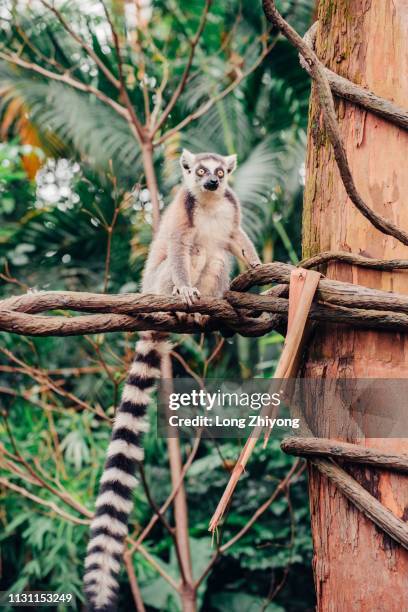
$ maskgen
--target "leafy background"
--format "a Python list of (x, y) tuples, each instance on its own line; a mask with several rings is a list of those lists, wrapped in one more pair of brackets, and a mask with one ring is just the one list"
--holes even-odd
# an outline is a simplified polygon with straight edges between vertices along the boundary
[[(93, 97), (0, 60), (0, 297), (6, 297), (30, 289), (126, 292), (138, 290), (143, 264), (151, 237), (151, 204), (143, 173), (140, 151), (125, 121)], [(0, 339), (0, 372), (1, 440), (4, 447), (35, 467), (91, 511), (111, 429), (108, 424), (82, 405), (97, 407), (112, 417), (132, 352), (135, 335), (117, 333), (77, 338), (25, 338), (3, 333)], [(162, 206), (167, 206), (179, 177), (177, 157), (181, 147), (238, 154), (239, 164), (232, 184), (242, 202), (245, 226), (266, 263), (274, 259), (297, 262), (300, 254), (300, 222), (309, 83), (298, 64), (296, 53), (284, 40), (278, 39), (271, 54), (230, 94), (155, 150), (154, 159)], [(304, 471), (294, 481), (288, 494), (278, 497), (247, 534), (226, 552), (204, 580), (199, 592), (200, 608), (208, 611), (245, 610), (312, 610), (314, 603), (306, 477)], [(1, 590), (46, 590), (74, 593), (77, 609), (82, 605), (81, 577), (88, 527), (62, 519), (60, 515), (11, 489), (1, 487)], [(129, 41), (126, 18), (130, 3), (114, 0), (107, 5), (122, 36), (126, 80), (134, 107), (142, 118), (144, 110), (140, 80), (145, 78), (150, 97), (169, 68), (169, 96), (180, 78), (203, 5), (202, 0), (162, 0), (147, 5), (145, 30), (139, 36), (145, 64)], [(169, 130), (208, 97), (233, 80), (234, 72), (254, 61), (265, 26), (259, 3), (216, 0), (213, 5), (193, 63), (191, 78), (165, 126)], [(0, 9), (0, 45), (44, 66), (48, 56), (84, 83), (92, 83), (109, 96), (116, 95), (107, 79), (81, 52), (52, 13), (35, 3), (5, 1)], [(187, 476), (191, 546), (195, 576), (203, 570), (214, 552), (206, 526), (225, 485), (241, 443), (221, 440), (203, 442)], [(283, 339), (274, 333), (259, 339), (231, 338), (208, 366), (207, 362), (219, 337), (174, 337), (178, 352), (194, 372), (212, 377), (272, 377)], [(222, 534), (225, 540), (237, 533), (290, 469), (294, 460), (280, 452), (278, 439), (274, 438), (265, 451), (259, 447), (237, 491)], [(58, 3), (70, 24), (86, 38), (100, 57), (116, 72), (115, 53), (100, 3), (89, 0), (79, 12), (77, 3)], [(166, 442), (154, 435), (154, 397), (150, 413), (152, 428), (145, 440), (146, 476), (153, 497), (159, 506), (170, 492)], [(178, 596), (139, 554), (134, 556), (134, 566), (148, 610), (180, 610)], [(144, 543), (151, 555), (177, 579), (178, 573), (172, 541), (159, 522)], [(282, 0), (280, 8), (299, 32), (305, 32), (312, 20), (313, 0)], [(136, 493), (131, 529), (147, 524), (152, 511), (142, 487)], [(11, 482), (48, 501), (56, 501), (52, 493), (12, 474), (1, 458), (1, 473)], [(121, 610), (131, 609), (132, 602), (126, 574), (122, 575)], [(115, 218), (110, 257), (107, 267), (108, 228)], [(174, 359), (174, 376), (186, 375), (182, 363)]]

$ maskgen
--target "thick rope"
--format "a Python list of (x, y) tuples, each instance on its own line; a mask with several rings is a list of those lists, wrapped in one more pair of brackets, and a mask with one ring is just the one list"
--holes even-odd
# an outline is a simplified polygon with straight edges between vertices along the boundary
[(408, 269), (408, 260), (395, 259), (391, 260), (376, 259), (360, 255), (353, 254), (348, 252), (336, 251), (326, 251), (302, 260), (298, 266), (308, 269), (317, 267), (331, 262), (344, 263), (361, 267), (382, 271), (391, 271), (401, 269)]
[(328, 457), (332, 459), (342, 459), (347, 462), (370, 465), (378, 468), (397, 471), (408, 475), (408, 455), (392, 455), (354, 444), (327, 439), (313, 438), (287, 438), (281, 444), (282, 449), (286, 454), (304, 456), (344, 494), (360, 511), (398, 543), (408, 550), (408, 524), (396, 516), (364, 488), (349, 474), (335, 462), (321, 457)]
[[(408, 111), (362, 87), (341, 76), (324, 66), (323, 67), (324, 72), (329, 84), (332, 92), (337, 96), (355, 104), (381, 117), (391, 123), (403, 129), (408, 130)], [(314, 52), (319, 22), (317, 20), (306, 33), (303, 38), (304, 41)], [(299, 58), (301, 66), (311, 75), (311, 71), (307, 62), (301, 54)]]
[[(162, 295), (128, 294), (112, 295), (76, 292), (36, 292), (13, 297), (0, 301), (0, 330), (22, 335), (43, 336), (63, 336), (120, 331), (159, 331), (181, 333), (192, 333), (220, 331), (248, 336), (260, 336), (275, 330), (284, 333), (289, 310), (288, 289), (291, 272), (297, 268), (289, 264), (274, 262), (245, 272), (234, 279), (231, 284), (231, 290), (225, 293), (223, 299), (204, 297), (190, 308), (178, 299)], [(346, 324), (362, 329), (380, 329), (399, 332), (408, 332), (408, 296), (329, 279), (321, 276), (315, 301), (310, 310), (309, 317), (311, 321)], [(246, 292), (252, 287), (272, 284), (280, 283), (260, 295)], [(38, 314), (53, 311), (67, 311), (64, 315)], [(312, 261), (313, 265), (323, 264), (323, 258)], [(203, 314), (200, 321), (191, 313)], [(73, 311), (89, 313), (73, 316)]]
[(355, 463), (370, 465), (374, 466), (378, 468), (397, 471), (401, 473), (408, 474), (408, 455), (398, 455), (387, 453), (360, 445), (326, 438), (302, 437), (289, 437), (282, 441), (281, 446), (282, 450), (287, 454), (298, 456), (311, 457), (329, 457)]

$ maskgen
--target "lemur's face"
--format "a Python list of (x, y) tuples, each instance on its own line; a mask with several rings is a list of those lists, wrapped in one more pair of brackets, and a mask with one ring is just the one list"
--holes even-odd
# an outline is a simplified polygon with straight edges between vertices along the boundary
[(180, 159), (184, 180), (189, 190), (197, 196), (199, 193), (214, 192), (215, 195), (224, 193), (228, 180), (229, 175), (236, 169), (236, 155), (227, 156), (223, 156), (213, 153), (201, 153), (196, 155), (185, 149), (184, 149)]

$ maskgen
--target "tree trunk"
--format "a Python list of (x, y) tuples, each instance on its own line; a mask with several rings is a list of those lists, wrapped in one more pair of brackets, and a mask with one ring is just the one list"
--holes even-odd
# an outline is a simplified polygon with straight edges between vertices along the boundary
[[(405, 609), (408, 601), (408, 552), (384, 535), (315, 470), (310, 469), (310, 497), (314, 552), (314, 571), (319, 611), (397, 611)], [(316, 50), (325, 65), (345, 77), (404, 107), (408, 98), (408, 0), (320, 0), (319, 12), (320, 23)], [(325, 136), (314, 92), (310, 104), (307, 170), (303, 225), (303, 256), (307, 257), (328, 250), (342, 250), (378, 258), (408, 258), (408, 249), (372, 227), (347, 198), (335, 162), (330, 144)], [(380, 214), (408, 231), (408, 172), (404, 166), (408, 149), (408, 134), (351, 104), (336, 102), (342, 136), (356, 184), (366, 202)], [(401, 334), (354, 330), (337, 325), (320, 325), (310, 347), (304, 372), (305, 376), (335, 378), (408, 378), (408, 337)], [(369, 467), (354, 466), (348, 469), (358, 481), (399, 517), (408, 517), (408, 478)], [(382, 273), (343, 264), (332, 263), (324, 271), (328, 277), (408, 294), (408, 272)], [(322, 434), (330, 431), (331, 436), (353, 441), (345, 423), (329, 421), (330, 407), (318, 401), (313, 408), (315, 425)], [(394, 452), (408, 452), (408, 441), (401, 439), (365, 439), (362, 444)]]

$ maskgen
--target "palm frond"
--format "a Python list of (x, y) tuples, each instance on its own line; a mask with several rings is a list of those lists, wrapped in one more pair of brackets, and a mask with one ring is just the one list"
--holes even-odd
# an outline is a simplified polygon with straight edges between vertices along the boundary
[(63, 84), (27, 78), (23, 73), (11, 70), (3, 62), (0, 66), (0, 86), (8, 88), (8, 92), (3, 98), (3, 106), (17, 97), (22, 98), (29, 111), (31, 121), (41, 134), (42, 138), (52, 144), (53, 134), (78, 156), (86, 160), (89, 164), (100, 172), (107, 172), (113, 167), (115, 174), (123, 179), (134, 178), (141, 170), (140, 149), (130, 130), (128, 124), (111, 109), (92, 97), (78, 92)]
[(243, 209), (244, 225), (253, 238), (259, 233), (263, 226), (264, 214), (272, 192), (277, 186), (281, 170), (281, 158), (280, 153), (273, 145), (273, 139), (267, 138), (256, 146), (245, 160), (239, 165), (234, 177), (234, 181), (233, 186), (241, 202)]
[(184, 136), (183, 142), (194, 151), (206, 151), (210, 150), (219, 152), (221, 154), (230, 154), (237, 152), (241, 158), (247, 155), (252, 141), (250, 120), (247, 114), (243, 100), (235, 94), (231, 95), (216, 103), (201, 119), (191, 126)]

